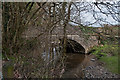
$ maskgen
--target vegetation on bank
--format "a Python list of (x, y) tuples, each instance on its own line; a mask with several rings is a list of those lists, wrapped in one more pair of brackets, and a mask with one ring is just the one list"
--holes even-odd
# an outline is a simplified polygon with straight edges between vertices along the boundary
[(108, 45), (110, 44), (104, 44), (103, 46), (95, 47), (94, 46), (95, 51), (93, 52), (94, 56), (95, 54), (97, 58), (101, 61), (105, 63), (105, 67), (110, 71), (117, 74), (120, 74), (119, 70), (120, 68), (120, 66), (118, 66), (118, 45), (112, 45), (114, 44)]

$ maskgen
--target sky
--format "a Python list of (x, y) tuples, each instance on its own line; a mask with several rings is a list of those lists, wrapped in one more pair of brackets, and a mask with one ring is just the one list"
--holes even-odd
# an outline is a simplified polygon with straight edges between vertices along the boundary
[[(85, 12), (81, 13), (82, 17), (81, 18), (81, 23), (85, 25), (91, 23), (95, 22), (95, 19), (93, 17), (92, 11), (88, 12), (87, 13)], [(118, 22), (113, 19), (111, 15), (106, 16), (103, 14), (98, 13), (100, 14), (98, 15), (102, 17), (100, 18), (102, 18), (108, 22), (114, 25), (114, 24), (118, 24)], [(90, 2), (101, 1), (105, 1), (113, 3), (111, 2), (116, 1), (120, 1), (118, 0), (77, 0), (75, 1), (80, 1), (81, 3), (81, 1), (86, 2)], [(18, 1), (22, 2), (26, 1), (24, 2), (29, 1), (35, 1), (33, 2), (37, 1), (41, 2), (39, 1), (46, 1), (44, 0), (3, 0), (1, 1), (6, 1), (17, 2)], [(101, 27), (101, 26), (98, 21), (97, 23), (93, 24), (94, 25), (90, 25), (88, 26), (97, 27)], [(58, 0), (58, 2), (67, 1), (72, 1), (70, 0)], [(72, 23), (74, 22), (68, 22), (73, 25), (79, 25), (74, 23)], [(100, 22), (101, 24), (108, 24), (104, 22)], [(95, 9), (96, 11), (100, 11), (96, 8)], [(53, 0), (46, 0), (49, 1), (55, 1)], [(105, 10), (107, 9), (103, 8), (105, 12)], [(75, 16), (79, 18), (76, 14)], [(76, 0), (72, 0), (74, 1)]]
[[(110, 14), (107, 18), (107, 16), (103, 14), (99, 14), (100, 17), (101, 15), (101, 18), (105, 19), (106, 22), (104, 22), (100, 21), (101, 24), (107, 24), (107, 22), (109, 22), (108, 25), (110, 23), (114, 25), (119, 23), (113, 19), (111, 15)], [(85, 19), (81, 20), (83, 24), (87, 22), (95, 23), (94, 22), (96, 21), (93, 17), (91, 13), (86, 13), (82, 15), (85, 17), (83, 18)], [(90, 26), (97, 27), (101, 27), (101, 26), (98, 22), (92, 25)]]
[[(93, 27), (104, 27), (101, 25), (106, 24), (110, 24), (114, 25), (118, 24), (118, 20), (117, 22), (114, 18), (113, 20), (113, 16), (116, 16), (114, 15), (108, 15), (106, 16), (105, 14), (101, 13), (100, 14), (100, 11), (95, 5), (94, 7), (94, 11), (95, 11), (99, 12), (99, 13), (96, 14), (98, 15), (94, 15), (98, 18), (97, 19), (99, 18), (100, 20), (99, 21), (95, 23), (94, 22), (97, 20), (93, 17), (94, 12), (91, 10), (93, 9), (91, 9), (87, 11), (83, 11), (80, 13), (81, 17), (78, 17), (77, 13), (78, 15), (78, 13), (74, 11), (71, 13), (75, 15), (72, 15), (79, 20), (80, 19), (82, 24), (85, 25), (86, 25)], [(102, 11), (107, 12), (109, 11), (103, 6), (100, 6), (102, 10)], [(118, 12), (119, 10), (115, 8), (113, 8), (115, 12)], [(69, 23), (73, 25), (79, 25), (72, 22)], [(92, 24), (91, 26), (87, 24)], [(87, 7), (90, 8), (90, 6)], [(112, 3), (111, 1), (110, 3)], [(105, 21), (102, 21), (103, 20)], [(93, 23), (95, 24), (93, 24), (92, 23)]]

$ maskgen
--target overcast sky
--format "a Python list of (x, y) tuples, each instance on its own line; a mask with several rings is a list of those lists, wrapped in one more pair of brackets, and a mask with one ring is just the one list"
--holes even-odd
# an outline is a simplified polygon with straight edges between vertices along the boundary
[[(76, 11), (74, 11), (75, 9), (72, 11), (71, 10), (71, 15), (74, 16), (75, 19), (78, 19), (78, 23), (80, 18), (82, 24), (86, 25), (91, 24), (91, 25), (88, 26), (99, 27), (100, 27), (104, 24), (110, 24), (114, 25), (118, 24), (118, 20), (117, 22), (114, 18), (113, 20), (113, 17), (118, 17), (118, 15), (113, 14), (115, 15), (106, 15), (100, 12), (100, 10), (94, 5), (93, 4), (92, 9), (89, 7), (92, 7), (90, 6), (87, 7), (90, 8), (90, 9), (86, 11), (82, 11), (80, 14), (81, 15), (79, 18), (78, 14), (79, 14), (76, 9)], [(102, 11), (107, 12), (109, 11), (104, 7), (106, 6), (101, 6), (103, 5), (100, 6)], [(118, 8), (113, 8), (115, 12), (120, 12)], [(93, 16), (94, 12), (94, 11), (99, 12)], [(70, 22), (70, 24), (74, 25), (78, 25), (77, 24)], [(86, 2), (85, 5), (89, 4), (91, 2)], [(95, 18), (99, 19), (96, 23), (96, 19), (93, 17), (97, 17)], [(111, 2), (109, 3), (114, 3), (112, 2)], [(80, 4), (76, 5), (79, 6), (79, 5)], [(92, 24), (93, 22), (95, 24)], [(80, 5), (81, 7), (81, 4)]]

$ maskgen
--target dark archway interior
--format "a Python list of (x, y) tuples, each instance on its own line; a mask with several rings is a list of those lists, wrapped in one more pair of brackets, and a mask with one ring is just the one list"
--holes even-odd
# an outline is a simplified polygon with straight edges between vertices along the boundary
[(85, 50), (83, 46), (76, 41), (75, 40), (67, 39), (66, 46), (66, 53), (80, 53), (85, 54)]
[(67, 39), (66, 50), (67, 53), (85, 53), (85, 50), (83, 46), (77, 42), (73, 40), (69, 39)]

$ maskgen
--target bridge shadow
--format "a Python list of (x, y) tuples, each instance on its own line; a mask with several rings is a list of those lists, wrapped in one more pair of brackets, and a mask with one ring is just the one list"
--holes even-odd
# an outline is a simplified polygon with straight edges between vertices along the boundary
[[(67, 39), (66, 44), (66, 53), (76, 53), (85, 54), (85, 49), (81, 44), (76, 41), (71, 39)], [(63, 39), (60, 39), (63, 45), (63, 42), (64, 44)]]

